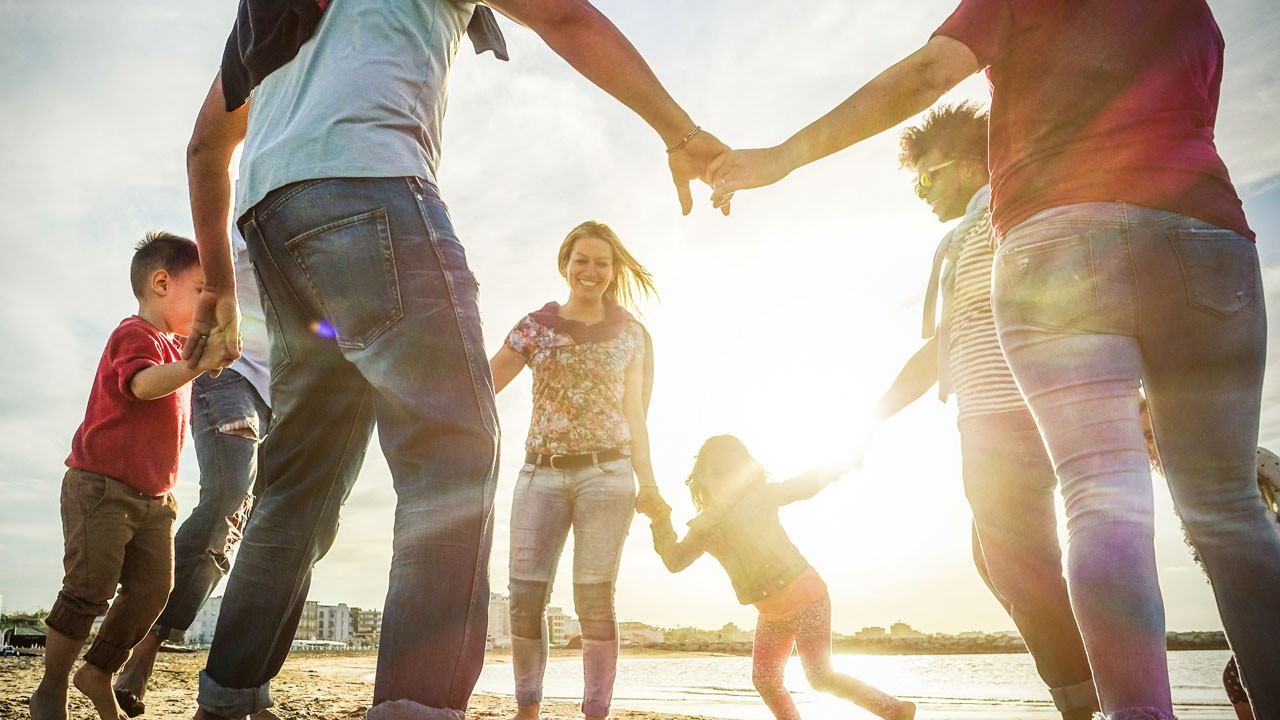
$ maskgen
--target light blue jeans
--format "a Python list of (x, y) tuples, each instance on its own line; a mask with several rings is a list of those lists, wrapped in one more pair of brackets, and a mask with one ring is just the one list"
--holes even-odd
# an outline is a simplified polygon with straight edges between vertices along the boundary
[(632, 465), (627, 458), (579, 469), (561, 470), (525, 464), (518, 478), (514, 494), (511, 524), (510, 602), (516, 699), (520, 706), (541, 703), (549, 641), (545, 612), (564, 545), (571, 528), (574, 536), (573, 578), (575, 610), (581, 623), (585, 688), (582, 710), (585, 716), (602, 717), (608, 714), (615, 679), (619, 644), (614, 607), (614, 589), (625, 540), (633, 517), (636, 493)]
[(225, 369), (216, 378), (203, 374), (193, 382), (191, 429), (200, 470), (198, 503), (174, 536), (174, 585), (164, 609), (151, 631), (160, 639), (180, 643), (206, 600), (228, 572), (254, 501), (253, 488), (257, 472), (261, 438), (266, 435), (270, 419), (270, 410), (249, 381), (234, 370)]
[(340, 508), (356, 481), (375, 422), (396, 495), (390, 572), (370, 718), (461, 720), (483, 662), (489, 594), (488, 572), (498, 435), (491, 376), (482, 343), (475, 282), (445, 206), (433, 186), (415, 178), (352, 178), (305, 181), (273, 190), (241, 220), (262, 295), (270, 340), (272, 428), (264, 443), (260, 473), (263, 488), (228, 583), (197, 701), (203, 709), (229, 717), (244, 717), (272, 704), (267, 688), (287, 655), (307, 596), (313, 567), (330, 549), (337, 533)]
[(1121, 203), (1087, 203), (1048, 209), (1007, 232), (997, 255), (993, 281), (994, 304), (1002, 348), (1033, 412), (1061, 483), (1068, 516), (1070, 593), (1104, 711), (1116, 718), (1172, 718), (1166, 657), (1164, 613), (1153, 549), (1153, 490), (1138, 410), (1138, 386), (1145, 389), (1166, 475), (1178, 511), (1210, 577), (1226, 632), (1259, 718), (1280, 718), (1280, 628), (1275, 611), (1280, 592), (1280, 530), (1267, 514), (1256, 485), (1256, 451), (1267, 328), (1256, 245), (1236, 233), (1178, 214)]

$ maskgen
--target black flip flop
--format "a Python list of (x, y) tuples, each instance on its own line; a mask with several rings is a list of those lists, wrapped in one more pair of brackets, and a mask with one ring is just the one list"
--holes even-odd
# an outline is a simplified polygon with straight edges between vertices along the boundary
[(146, 707), (145, 703), (130, 691), (120, 690), (116, 689), (114, 692), (115, 698), (122, 711), (130, 718), (136, 717), (145, 713)]

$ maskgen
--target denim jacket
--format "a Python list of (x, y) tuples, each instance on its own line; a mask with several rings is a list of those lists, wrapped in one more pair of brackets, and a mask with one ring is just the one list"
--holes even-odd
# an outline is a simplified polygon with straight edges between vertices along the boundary
[(706, 551), (716, 558), (728, 574), (738, 599), (743, 605), (755, 603), (783, 589), (808, 568), (809, 564), (787, 535), (779, 520), (778, 507), (810, 496), (826, 484), (812, 476), (804, 475), (782, 483), (767, 483), (749, 490), (738, 500), (726, 508), (708, 508), (690, 522), (690, 533), (679, 542), (669, 517), (654, 521), (651, 526), (655, 549), (671, 572), (683, 570)]

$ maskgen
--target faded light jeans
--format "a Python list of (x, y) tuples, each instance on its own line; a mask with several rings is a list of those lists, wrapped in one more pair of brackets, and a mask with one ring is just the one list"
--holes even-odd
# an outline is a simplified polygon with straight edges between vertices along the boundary
[(370, 719), (396, 718), (460, 720), (483, 663), (489, 593), (488, 574), (498, 433), (491, 378), (482, 344), (475, 283), (443, 202), (432, 186), (413, 177), (309, 180), (272, 191), (240, 221), (262, 292), (269, 335), (274, 421), (263, 448), (261, 493), (228, 585), (198, 696), (200, 707), (227, 717), (241, 717), (271, 706), (267, 685), (287, 656), (307, 596), (313, 566), (330, 549), (337, 531), (340, 507), (352, 489), (376, 423), (396, 494), (391, 565)]
[(215, 378), (205, 373), (195, 380), (192, 389), (192, 434), (200, 470), (198, 502), (174, 536), (174, 584), (166, 605), (152, 631), (159, 639), (181, 643), (203, 604), (228, 572), (254, 500), (252, 492), (258, 468), (258, 454), (270, 420), (270, 410), (249, 381), (232, 369), (225, 369)]
[(582, 712), (591, 718), (608, 715), (616, 672), (619, 643), (614, 606), (614, 589), (624, 544), (633, 517), (636, 493), (632, 466), (628, 458), (579, 469), (561, 470), (525, 463), (515, 486), (511, 523), (510, 604), (516, 698), (518, 705), (540, 704), (549, 644), (545, 613), (559, 561), (571, 528), (574, 536), (573, 577), (575, 610), (581, 623), (585, 688)]
[(1086, 203), (1046, 210), (1009, 231), (997, 254), (993, 285), (996, 317), (1002, 348), (1033, 412), (1061, 482), (1068, 517), (1070, 593), (1104, 711), (1115, 718), (1172, 718), (1163, 611), (1153, 548), (1153, 489), (1138, 410), (1138, 385), (1146, 390), (1157, 442), (1174, 502), (1209, 576), (1226, 631), (1258, 718), (1280, 718), (1280, 627), (1275, 611), (1280, 591), (1280, 530), (1267, 513), (1256, 485), (1256, 451), (1267, 326), (1256, 245), (1235, 233), (1183, 215), (1121, 203)]

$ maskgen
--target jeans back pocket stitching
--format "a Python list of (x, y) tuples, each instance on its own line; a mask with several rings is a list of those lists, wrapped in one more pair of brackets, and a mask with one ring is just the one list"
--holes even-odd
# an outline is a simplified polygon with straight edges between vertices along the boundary
[(295, 252), (295, 248), (303, 244), (308, 240), (334, 230), (362, 223), (374, 219), (381, 247), (382, 266), (392, 307), (387, 319), (365, 331), (359, 339), (345, 339), (339, 334), (336, 340), (339, 347), (353, 350), (364, 349), (374, 342), (379, 336), (403, 317), (403, 304), (398, 285), (397, 269), (392, 246), (386, 208), (379, 208), (320, 226), (288, 240), (284, 244), (285, 249), (298, 265), (316, 302), (329, 314), (323, 299), (314, 282), (304, 257), (301, 253)]
[[(1067, 237), (1041, 241), (1015, 248), (1008, 248), (1000, 257), (1001, 264), (1005, 266), (1005, 285), (1011, 302), (1021, 321), (1027, 324), (1056, 331), (1064, 330), (1097, 310), (1099, 306), (1099, 298), (1093, 247), (1093, 233), (1086, 232)], [(1028, 318), (1015, 290), (1011, 279), (1017, 268), (1011, 262), (1032, 255), (1079, 243), (1082, 238), (1086, 250), (1089, 290), (1089, 299), (1088, 306), (1058, 325)]]
[[(1257, 287), (1253, 287), (1248, 300), (1229, 312), (1219, 309), (1208, 304), (1198, 291), (1198, 286), (1195, 282), (1194, 275), (1188, 261), (1184, 256), (1184, 241), (1207, 242), (1210, 235), (1229, 234), (1233, 236), (1220, 242), (1230, 242), (1239, 238), (1248, 243), (1248, 240), (1229, 230), (1204, 228), (1179, 228), (1165, 231), (1174, 252), (1183, 278), (1189, 308), (1225, 320), (1232, 318), (1253, 305), (1258, 299)], [(1249, 256), (1248, 264), (1251, 275), (1256, 276), (1258, 264), (1258, 254), (1254, 253)], [(1196, 235), (1204, 236), (1197, 239)]]

